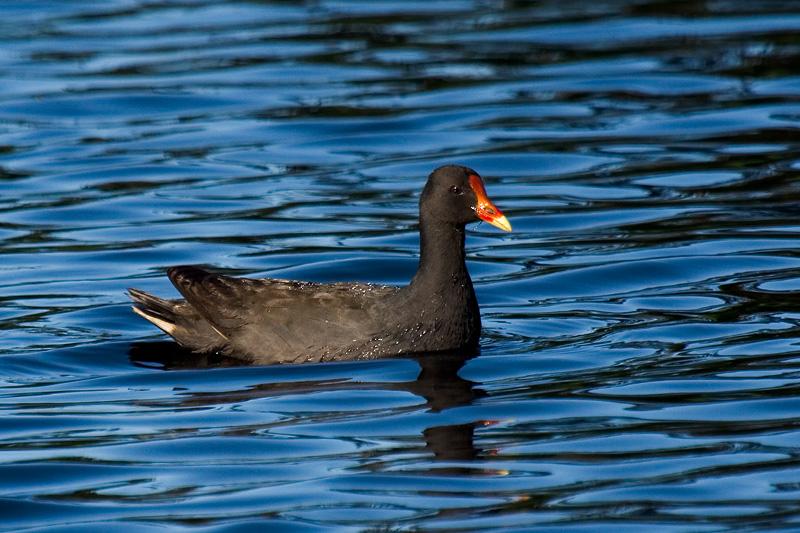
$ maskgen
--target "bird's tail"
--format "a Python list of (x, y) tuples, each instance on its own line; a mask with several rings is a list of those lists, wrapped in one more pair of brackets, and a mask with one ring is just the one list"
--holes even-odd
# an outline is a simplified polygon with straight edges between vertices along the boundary
[(129, 288), (128, 292), (133, 302), (133, 311), (153, 324), (169, 335), (174, 336), (176, 332), (176, 324), (179, 318), (176, 312), (177, 303), (164, 299), (156, 297), (138, 289), (133, 288)]
[(190, 305), (184, 300), (170, 300), (157, 297), (135, 288), (129, 288), (128, 292), (133, 302), (133, 311), (153, 324), (169, 335), (184, 347), (197, 352), (216, 352), (225, 348), (227, 338), (208, 322)]

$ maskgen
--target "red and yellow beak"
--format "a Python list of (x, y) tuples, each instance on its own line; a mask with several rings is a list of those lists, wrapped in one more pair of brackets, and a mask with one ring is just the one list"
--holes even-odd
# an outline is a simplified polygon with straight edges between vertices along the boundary
[(500, 210), (489, 200), (482, 179), (477, 175), (473, 174), (469, 176), (469, 183), (477, 198), (477, 204), (474, 209), (478, 218), (504, 231), (512, 231), (512, 226)]

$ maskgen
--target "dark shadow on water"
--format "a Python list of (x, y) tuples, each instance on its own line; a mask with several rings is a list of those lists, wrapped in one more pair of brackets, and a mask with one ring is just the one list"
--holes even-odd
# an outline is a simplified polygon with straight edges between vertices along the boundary
[[(487, 394), (481, 389), (475, 387), (475, 383), (460, 376), (459, 372), (470, 357), (457, 354), (416, 357), (421, 369), (415, 381), (403, 384), (397, 389), (404, 389), (425, 398), (427, 405), (432, 412), (440, 412), (450, 408), (469, 405)], [(436, 459), (449, 461), (474, 459), (482, 453), (476, 446), (474, 436), (477, 423), (467, 423), (431, 426), (425, 429), (423, 435), (427, 450), (431, 452)]]
[[(438, 413), (454, 407), (468, 405), (487, 394), (475, 387), (475, 383), (460, 376), (459, 372), (467, 361), (478, 354), (473, 352), (450, 352), (404, 357), (416, 362), (421, 368), (415, 380), (406, 382), (367, 382), (341, 378), (317, 380), (283, 381), (264, 383), (241, 390), (212, 393), (192, 394), (181, 403), (185, 406), (196, 406), (247, 401), (259, 398), (308, 392), (343, 390), (370, 390), (379, 389), (409, 392), (424, 399), (426, 407), (432, 412)], [(169, 370), (191, 370), (241, 366), (250, 366), (240, 360), (219, 355), (199, 355), (181, 348), (175, 342), (142, 342), (130, 344), (129, 359), (136, 366)], [(422, 432), (426, 447), (438, 460), (459, 460), (476, 458), (481, 452), (474, 445), (475, 423), (430, 426)], [(291, 365), (301, 369), (305, 365)], [(339, 363), (320, 363), (326, 365)]]
[(152, 369), (173, 370), (184, 370), (244, 366), (249, 366), (244, 361), (218, 354), (197, 354), (183, 348), (173, 341), (156, 341), (154, 342), (135, 342), (131, 344), (128, 352), (129, 360), (136, 366)]

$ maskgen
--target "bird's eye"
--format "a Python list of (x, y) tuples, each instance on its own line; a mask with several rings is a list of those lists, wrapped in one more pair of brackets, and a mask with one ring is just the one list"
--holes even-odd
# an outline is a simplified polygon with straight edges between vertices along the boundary
[(463, 194), (463, 192), (461, 188), (457, 186), (451, 186), (450, 188), (450, 192), (454, 194), (459, 195)]

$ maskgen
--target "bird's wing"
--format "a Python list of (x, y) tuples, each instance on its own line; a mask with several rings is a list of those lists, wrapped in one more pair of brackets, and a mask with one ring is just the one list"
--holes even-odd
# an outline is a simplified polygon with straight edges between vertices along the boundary
[(262, 360), (266, 355), (277, 361), (314, 355), (328, 346), (341, 346), (373, 334), (380, 318), (376, 310), (388, 295), (395, 293), (398, 288), (366, 284), (339, 283), (327, 284), (271, 279), (237, 278), (210, 273), (195, 266), (173, 267), (168, 272), (169, 278), (190, 305), (228, 341), (227, 350), (233, 353), (243, 353)]

